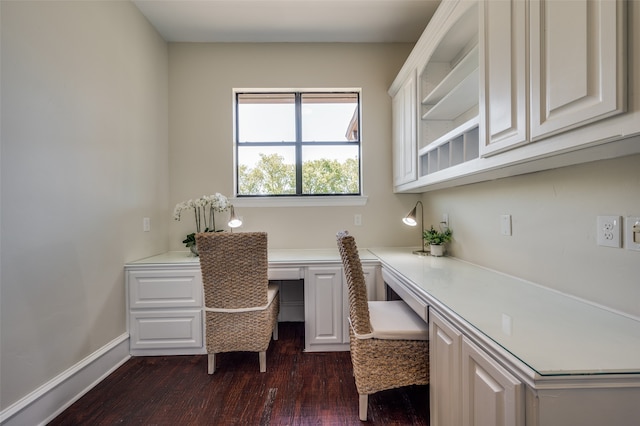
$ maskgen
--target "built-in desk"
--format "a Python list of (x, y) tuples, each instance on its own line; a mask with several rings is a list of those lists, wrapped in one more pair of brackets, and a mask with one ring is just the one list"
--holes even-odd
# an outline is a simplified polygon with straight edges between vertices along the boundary
[[(204, 342), (203, 294), (199, 258), (186, 251), (172, 251), (125, 264), (127, 295), (127, 322), (130, 338), (130, 354), (135, 355), (167, 355), (200, 354), (206, 353)], [(304, 294), (300, 315), (305, 321), (305, 351), (331, 351), (348, 350), (349, 336), (347, 325), (348, 303), (340, 256), (337, 249), (269, 249), (269, 280), (281, 282), (281, 302), (291, 293)], [(375, 299), (381, 285), (378, 259), (366, 250), (360, 252), (370, 297)], [(290, 307), (285, 300), (281, 305), (281, 315)], [(287, 291), (303, 286), (303, 292)]]
[(451, 258), (420, 257), (412, 254), (409, 248), (375, 248), (369, 250), (381, 260), (383, 279), (421, 314), (427, 305), (430, 328), (430, 370), (431, 424), (474, 425), (580, 426), (597, 425), (640, 425), (640, 321), (513, 277)]

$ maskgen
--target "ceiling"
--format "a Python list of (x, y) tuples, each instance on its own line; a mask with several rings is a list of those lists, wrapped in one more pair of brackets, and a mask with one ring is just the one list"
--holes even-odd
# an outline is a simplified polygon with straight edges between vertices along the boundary
[(380, 42), (416, 42), (441, 0), (132, 0), (167, 42)]

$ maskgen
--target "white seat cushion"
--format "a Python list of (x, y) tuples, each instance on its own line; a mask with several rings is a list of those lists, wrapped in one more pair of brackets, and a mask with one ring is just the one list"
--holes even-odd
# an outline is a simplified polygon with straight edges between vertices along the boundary
[(372, 330), (371, 337), (379, 339), (410, 340), (428, 340), (428, 324), (419, 316), (403, 301), (369, 301), (368, 303)]

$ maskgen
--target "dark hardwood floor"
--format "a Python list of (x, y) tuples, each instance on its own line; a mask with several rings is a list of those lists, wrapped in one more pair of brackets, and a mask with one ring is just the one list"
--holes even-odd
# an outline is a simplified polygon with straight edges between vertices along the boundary
[[(122, 366), (52, 421), (49, 425), (108, 425), (121, 424), (144, 425), (352, 425), (361, 424), (358, 418), (358, 397), (351, 369), (349, 352), (304, 353), (304, 323), (280, 323), (279, 340), (271, 343), (267, 355), (267, 373), (259, 373), (258, 356), (254, 353), (236, 353), (222, 354), (217, 357), (217, 372), (213, 375), (207, 375), (207, 356), (133, 357)], [(414, 386), (380, 392), (369, 396), (368, 425), (429, 425), (428, 386)]]

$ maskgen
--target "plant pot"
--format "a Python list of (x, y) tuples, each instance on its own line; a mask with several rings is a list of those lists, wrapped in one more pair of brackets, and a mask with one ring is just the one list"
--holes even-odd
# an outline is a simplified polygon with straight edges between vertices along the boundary
[(189, 247), (192, 254), (197, 257), (198, 256), (198, 252), (197, 247), (195, 244)]
[(430, 252), (431, 256), (439, 257), (444, 256), (444, 245), (430, 245)]

